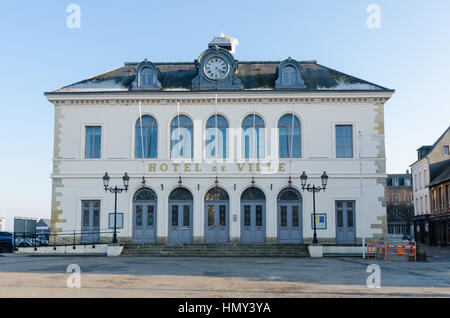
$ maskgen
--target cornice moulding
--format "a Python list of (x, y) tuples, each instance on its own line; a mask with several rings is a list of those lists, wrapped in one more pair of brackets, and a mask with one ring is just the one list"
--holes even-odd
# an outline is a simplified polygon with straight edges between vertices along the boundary
[[(325, 103), (386, 103), (390, 98), (393, 93), (387, 92), (300, 92), (242, 92), (238, 93), (234, 92), (226, 93), (222, 92), (216, 96), (218, 104), (252, 104), (256, 103), (261, 104), (296, 103), (306, 104)], [(110, 93), (100, 94), (47, 93), (46, 96), (50, 102), (57, 106), (68, 105), (96, 105), (135, 104), (139, 103), (146, 104), (153, 104), (168, 105), (180, 103), (183, 104), (211, 104), (215, 103), (216, 93), (207, 92), (209, 93), (201, 92), (192, 93), (180, 92), (167, 96), (168, 94), (155, 93), (151, 94), (147, 93), (136, 94), (136, 92), (130, 92), (127, 94), (114, 94)]]

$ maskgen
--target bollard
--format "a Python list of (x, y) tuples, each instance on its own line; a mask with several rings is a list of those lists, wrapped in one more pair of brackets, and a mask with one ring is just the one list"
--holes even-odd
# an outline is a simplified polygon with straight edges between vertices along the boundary
[(426, 246), (423, 244), (417, 244), (416, 250), (417, 260), (419, 262), (426, 262)]

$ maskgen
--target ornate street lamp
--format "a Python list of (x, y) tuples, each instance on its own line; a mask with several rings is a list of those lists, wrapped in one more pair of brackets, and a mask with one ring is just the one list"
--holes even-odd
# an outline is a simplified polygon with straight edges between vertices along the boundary
[(320, 191), (323, 190), (325, 191), (327, 184), (328, 180), (328, 176), (325, 171), (323, 173), (321, 177), (322, 185), (322, 186), (311, 185), (311, 184), (306, 185), (306, 184), (308, 177), (305, 172), (304, 170), (301, 176), (300, 175), (301, 182), (301, 186), (303, 191), (306, 190), (313, 193), (313, 222), (314, 226), (313, 243), (318, 243), (316, 231), (316, 221), (315, 200), (315, 193)]
[(120, 188), (116, 185), (114, 188), (109, 186), (110, 177), (106, 171), (103, 177), (103, 182), (105, 193), (109, 191), (115, 195), (115, 200), (114, 221), (114, 230), (112, 243), (117, 243), (117, 194), (122, 192), (123, 191), (127, 192), (129, 186), (129, 182), (130, 178), (126, 172), (122, 178), (124, 187)]

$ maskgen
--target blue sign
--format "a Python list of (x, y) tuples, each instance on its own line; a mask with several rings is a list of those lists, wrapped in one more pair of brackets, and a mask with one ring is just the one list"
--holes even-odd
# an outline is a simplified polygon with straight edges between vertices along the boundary
[[(319, 230), (327, 229), (327, 217), (326, 213), (316, 213), (316, 229)], [(313, 219), (314, 214), (311, 214), (311, 229), (314, 229), (314, 217)]]

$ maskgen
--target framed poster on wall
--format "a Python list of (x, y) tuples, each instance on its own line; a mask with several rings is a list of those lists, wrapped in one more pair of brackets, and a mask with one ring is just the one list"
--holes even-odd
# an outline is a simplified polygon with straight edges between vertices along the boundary
[[(316, 213), (316, 230), (323, 230), (327, 229), (327, 217), (326, 213)], [(312, 212), (311, 215), (311, 229), (314, 229), (314, 217), (313, 219), (314, 214)]]
[[(123, 213), (117, 213), (116, 228), (118, 229), (122, 229), (123, 227)], [(114, 227), (114, 213), (109, 213), (109, 229), (113, 229)]]

